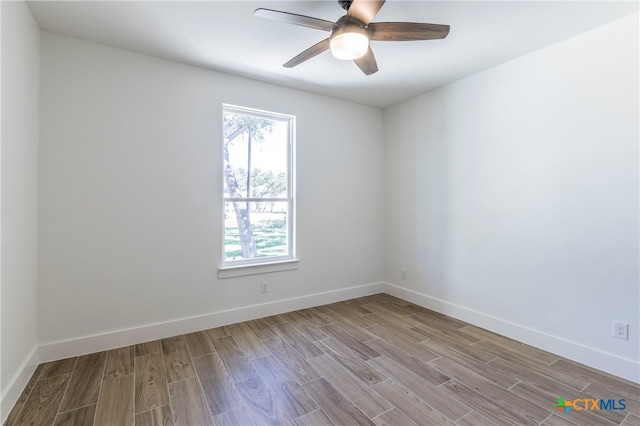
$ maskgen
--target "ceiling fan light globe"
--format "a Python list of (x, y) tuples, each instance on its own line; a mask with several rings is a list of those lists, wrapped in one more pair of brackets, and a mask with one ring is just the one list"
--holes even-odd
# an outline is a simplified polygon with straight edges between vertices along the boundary
[(369, 40), (365, 34), (358, 32), (343, 32), (331, 38), (330, 43), (331, 51), (334, 57), (344, 60), (353, 60), (361, 57), (367, 53), (369, 45)]

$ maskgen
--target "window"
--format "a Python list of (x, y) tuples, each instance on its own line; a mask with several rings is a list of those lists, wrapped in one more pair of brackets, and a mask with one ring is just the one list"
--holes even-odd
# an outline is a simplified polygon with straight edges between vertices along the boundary
[(294, 222), (295, 214), (293, 174), (293, 145), (295, 117), (286, 115), (228, 105), (223, 105), (223, 160), (224, 210), (222, 267), (243, 266), (281, 262), (295, 260)]

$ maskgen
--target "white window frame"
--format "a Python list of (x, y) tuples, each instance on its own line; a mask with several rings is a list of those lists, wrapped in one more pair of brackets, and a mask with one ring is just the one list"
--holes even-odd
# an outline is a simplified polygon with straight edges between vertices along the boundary
[[(224, 166), (222, 170), (223, 175), (222, 184), (222, 217), (221, 226), (222, 230), (221, 253), (221, 263), (219, 269), (219, 277), (222, 278), (293, 269), (297, 269), (296, 246), (296, 235), (295, 168), (295, 137), (296, 133), (295, 116), (286, 114), (228, 104), (223, 104), (221, 120), (224, 124), (224, 114), (229, 113), (242, 114), (260, 118), (288, 123), (287, 129), (288, 135), (287, 164), (287, 198), (251, 198), (243, 197), (237, 198), (226, 196), (224, 188), (225, 183)], [(288, 206), (287, 221), (287, 254), (282, 256), (257, 257), (252, 259), (245, 259), (229, 261), (225, 259), (225, 215), (224, 210), (227, 202), (257, 202), (268, 201), (287, 202)], [(224, 151), (224, 126), (222, 132), (222, 148)]]

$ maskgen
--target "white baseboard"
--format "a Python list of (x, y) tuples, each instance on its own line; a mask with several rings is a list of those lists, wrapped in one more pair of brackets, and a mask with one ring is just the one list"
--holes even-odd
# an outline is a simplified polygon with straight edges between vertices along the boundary
[(121, 330), (76, 338), (63, 341), (41, 344), (39, 348), (40, 362), (47, 362), (75, 356), (97, 352), (157, 339), (169, 337), (254, 319), (305, 308), (317, 306), (368, 295), (385, 292), (386, 287), (384, 283), (369, 284), (282, 300), (256, 305), (246, 306), (197, 316)]
[(518, 324), (439, 299), (391, 284), (386, 283), (385, 292), (402, 299), (491, 331), (544, 350), (640, 384), (640, 361), (628, 359), (571, 341)]
[(10, 411), (14, 406), (18, 400), (24, 388), (25, 388), (39, 363), (39, 355), (38, 346), (34, 346), (16, 373), (11, 379), (7, 385), (2, 391), (0, 403), (0, 424), (3, 424), (8, 416)]

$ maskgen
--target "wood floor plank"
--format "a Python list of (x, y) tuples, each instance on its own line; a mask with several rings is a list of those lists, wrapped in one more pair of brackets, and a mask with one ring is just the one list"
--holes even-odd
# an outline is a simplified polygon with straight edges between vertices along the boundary
[[(498, 358), (488, 363), (493, 367), (517, 377), (522, 381), (509, 390), (542, 407), (548, 407), (548, 401), (561, 396), (567, 399), (592, 398), (601, 398), (603, 394), (610, 398), (618, 399), (622, 396), (611, 394), (596, 387), (591, 388), (597, 392), (593, 393), (587, 391), (588, 388), (583, 392), (576, 389), (547, 375), (538, 373), (536, 366), (526, 365), (508, 360)], [(600, 410), (589, 413), (603, 418), (619, 425), (624, 419), (627, 413), (612, 410)]]
[(167, 382), (162, 354), (160, 352), (139, 356), (135, 358), (135, 406), (136, 414), (169, 404), (169, 396), (167, 390)]
[(363, 317), (363, 313), (372, 313), (364, 309), (358, 309), (359, 306), (354, 307), (354, 305), (349, 304), (346, 302), (340, 302), (326, 306), (331, 313), (326, 316), (330, 318), (332, 323), (339, 322), (358, 327), (365, 328), (373, 324), (372, 322)]
[(468, 414), (461, 419), (456, 422), (456, 426), (498, 426), (498, 425), (475, 411)]
[[(448, 333), (454, 332), (460, 328), (466, 325), (466, 324), (429, 310), (419, 310), (408, 308), (412, 313), (411, 318), (431, 328), (439, 330)], [(471, 335), (462, 333), (456, 333), (461, 335), (461, 338), (470, 343), (477, 343), (480, 339)]]
[(310, 322), (298, 315), (294, 311), (289, 313), (279, 315), (286, 320), (288, 324), (294, 328), (301, 334), (311, 341), (314, 342), (321, 340), (328, 336), (320, 329), (318, 324)]
[(208, 335), (207, 331), (200, 331), (198, 332), (191, 333), (183, 335), (191, 357), (193, 358), (209, 354), (215, 351), (214, 347)]
[(434, 410), (420, 399), (392, 381), (387, 379), (387, 381), (377, 384), (372, 387), (376, 392), (390, 403), (403, 414), (408, 417), (414, 422), (420, 425), (454, 425), (449, 420), (440, 413)]
[[(579, 375), (575, 375), (562, 371), (556, 371), (549, 366), (518, 356), (513, 352), (506, 351), (505, 349), (494, 346), (493, 343), (482, 342), (475, 346), (494, 352), (501, 360), (499, 364), (503, 365), (510, 363), (511, 365), (522, 366), (521, 372), (525, 374), (531, 370), (540, 375), (548, 377), (553, 379), (577, 390), (583, 390), (590, 382)], [(489, 362), (489, 365), (494, 365), (497, 363)], [(516, 367), (516, 370), (511, 371), (516, 371), (519, 367)]]
[(579, 425), (573, 422), (569, 421), (566, 416), (562, 416), (553, 414), (546, 419), (541, 424), (541, 426), (579, 426)]
[(160, 352), (160, 343), (158, 340), (154, 340), (135, 345), (135, 356), (141, 356)]
[(259, 375), (246, 381), (234, 383), (239, 395), (242, 399), (241, 404), (250, 412), (243, 415), (248, 415), (253, 419), (258, 419), (259, 424), (264, 424), (273, 425), (286, 423), (288, 419), (287, 415), (282, 411), (281, 406), (277, 403), (276, 398), (271, 389)]
[(56, 416), (54, 426), (78, 426), (93, 425), (97, 403), (95, 404), (60, 413)]
[(115, 425), (130, 426), (134, 424), (134, 373), (103, 381), (102, 387), (97, 407), (95, 423), (96, 426), (111, 426)]
[(227, 331), (226, 327), (222, 326), (223, 327), (218, 327), (205, 330), (205, 332), (211, 341), (212, 341), (219, 338), (228, 337), (229, 335), (228, 331)]
[(462, 368), (457, 364), (445, 358), (440, 358), (432, 362), (433, 365), (455, 378), (459, 382), (486, 398), (509, 406), (512, 411), (517, 413), (526, 419), (539, 423), (548, 416), (549, 410), (541, 407), (530, 401), (500, 386), (477, 373), (466, 368)]
[(235, 409), (233, 410), (229, 410), (213, 416), (214, 424), (217, 426), (235, 426), (242, 425), (246, 423), (246, 417), (242, 415), (242, 409)]
[(409, 317), (422, 323), (416, 327), (417, 331), (421, 332), (431, 339), (436, 339), (441, 342), (448, 344), (471, 345), (481, 342), (479, 338), (460, 332), (460, 329), (452, 329), (439, 326), (428, 319), (424, 320), (418, 313)]
[(39, 364), (35, 369), (31, 377), (20, 396), (17, 402), (19, 404), (24, 403), (35, 386), (37, 381), (41, 375), (44, 369), (45, 364)]
[(135, 426), (173, 426), (174, 424), (172, 416), (171, 406), (167, 405), (162, 407), (157, 407), (151, 410), (145, 412), (139, 413), (135, 415)]
[(190, 378), (169, 384), (169, 390), (173, 412), (173, 421), (176, 426), (189, 426), (196, 425), (200, 426), (213, 425), (213, 420), (209, 411), (200, 385), (196, 376)]
[(604, 372), (600, 372), (588, 367), (575, 362), (564, 359), (559, 359), (550, 366), (551, 370), (557, 372), (561, 372), (579, 378), (588, 383), (595, 382), (608, 389), (611, 389), (628, 397), (637, 399), (640, 394), (640, 384), (636, 384), (619, 378), (616, 378)]
[[(366, 344), (366, 342), (376, 337), (370, 332), (369, 328), (364, 328), (357, 325), (351, 320), (344, 317), (340, 315), (332, 316), (332, 324), (336, 326), (355, 338), (359, 341)], [(376, 325), (362, 317), (360, 322), (364, 324), (365, 323), (369, 325)]]
[(441, 343), (447, 345), (466, 347), (468, 345), (479, 343), (479, 340), (472, 336), (468, 336), (456, 329), (439, 329), (423, 324), (421, 324), (411, 329), (421, 334), (427, 338)]
[(272, 328), (277, 325), (280, 324), (286, 323), (286, 321), (282, 319), (279, 315), (275, 315), (267, 317), (261, 318), (262, 323), (263, 322), (267, 325)]
[(77, 357), (73, 357), (65, 359), (49, 362), (44, 364), (40, 377), (45, 378), (53, 377), (59, 375), (69, 374), (72, 373), (74, 368), (77, 361)]
[(558, 356), (542, 350), (516, 341), (481, 328), (470, 325), (468, 325), (459, 329), (459, 333), (464, 333), (472, 336), (501, 348), (505, 349), (510, 352), (515, 352), (519, 356), (544, 365), (549, 365), (558, 360)]
[[(490, 351), (482, 348), (480, 344), (471, 345), (461, 344), (450, 340), (448, 341), (443, 341), (436, 337), (434, 339), (433, 335), (429, 336), (429, 332), (424, 329), (414, 328), (417, 332), (424, 334), (429, 339), (418, 343), (418, 345), (425, 347), (440, 355), (449, 357), (453, 351), (467, 358), (473, 359), (483, 363), (487, 363), (498, 356), (494, 351)], [(436, 348), (443, 349), (442, 350), (436, 350)]]
[(123, 347), (107, 351), (107, 356), (106, 365), (104, 373), (104, 380), (118, 377), (130, 374), (134, 372), (134, 366), (135, 346), (131, 346)]
[(524, 364), (500, 358), (496, 358), (486, 364), (491, 367), (510, 376), (522, 381), (533, 383), (545, 388), (556, 389), (569, 397), (570, 394), (578, 397), (580, 391), (546, 374), (542, 374), (534, 369)]
[(622, 424), (622, 426), (640, 426), (640, 416), (637, 415), (633, 413), (629, 413), (629, 414), (625, 420)]
[(65, 394), (59, 411), (70, 411), (85, 406), (97, 404), (106, 361), (107, 352), (100, 352), (79, 357), (70, 379), (68, 389)]
[(438, 388), (452, 397), (452, 398), (460, 400), (471, 407), (481, 415), (500, 425), (511, 425), (515, 426), (530, 425), (537, 425), (548, 416), (548, 412), (538, 420), (537, 418), (531, 418), (517, 410), (509, 408), (508, 401), (496, 401), (490, 397), (475, 391), (466, 386), (456, 379), (451, 380)]
[(278, 412), (291, 419), (294, 419), (311, 412), (319, 408), (318, 406), (297, 382), (294, 374), (286, 368), (276, 361), (271, 354), (270, 356), (254, 360), (253, 363), (260, 376), (270, 390), (273, 400)]
[(194, 377), (196, 374), (192, 364), (190, 355), (183, 337), (182, 336), (172, 337), (173, 338), (163, 339), (160, 341), (167, 380), (170, 383), (176, 381), (183, 380), (190, 377)]
[(234, 340), (238, 346), (249, 360), (260, 358), (267, 356), (270, 354), (268, 350), (245, 323), (239, 323), (224, 327), (229, 336), (233, 337)]
[(25, 405), (24, 402), (18, 402), (10, 411), (7, 417), (7, 418), (3, 424), (3, 426), (16, 426), (17, 424), (16, 422), (19, 416), (24, 405)]
[(16, 425), (51, 425), (54, 421), (70, 378), (70, 373), (64, 374), (54, 374), (49, 377), (41, 377), (37, 382), (23, 406), (23, 407), (15, 422)]
[(392, 319), (397, 324), (403, 324), (407, 329), (421, 324), (408, 317), (413, 313), (405, 308), (398, 305), (394, 305), (383, 301), (379, 302), (375, 302), (362, 305), (363, 308), (382, 318), (387, 318)]
[(364, 315), (371, 314), (372, 312), (363, 307), (363, 303), (359, 303), (357, 299), (351, 299), (338, 303), (342, 303), (346, 305), (360, 315)]
[(242, 382), (256, 377), (257, 373), (243, 352), (237, 344), (232, 336), (221, 338), (222, 339), (217, 339), (213, 342), (215, 349), (228, 372), (233, 382)]
[(373, 422), (378, 426), (396, 426), (400, 425), (409, 426), (419, 426), (405, 415), (397, 409), (393, 409), (388, 411), (373, 419)]
[(295, 374), (298, 384), (303, 384), (316, 379), (320, 377), (320, 376), (300, 353), (296, 351), (283, 340), (279, 337), (276, 338), (265, 340), (264, 343), (271, 353), (277, 360)]
[(373, 314), (364, 316), (367, 318), (378, 317), (386, 319), (394, 324), (409, 329), (413, 327), (420, 326), (421, 323), (412, 318), (407, 315), (402, 315), (395, 312), (386, 308), (382, 302), (382, 304), (376, 303), (369, 304), (363, 305), (364, 308), (372, 312)]
[(433, 385), (388, 358), (383, 356), (368, 362), (375, 366), (386, 374), (396, 384), (418, 397), (428, 405), (454, 422), (465, 416), (473, 410), (460, 401), (449, 398)]
[(319, 409), (293, 420), (296, 426), (333, 426), (335, 425), (327, 415), (320, 409)]
[[(544, 408), (550, 409), (550, 402), (556, 401), (559, 396), (563, 397), (570, 400), (581, 398), (582, 394), (574, 389), (560, 383), (544, 378), (538, 378), (530, 377), (510, 388), (510, 392), (515, 394)], [(616, 424), (590, 411), (574, 411), (571, 412), (569, 420), (581, 426), (594, 426), (598, 425), (605, 426), (610, 426)]]
[[(543, 374), (540, 374), (534, 370), (523, 365), (499, 358), (497, 358), (488, 363), (491, 367), (517, 378), (519, 381), (516, 386), (522, 383), (529, 383), (547, 390), (553, 394), (560, 394), (569, 398), (580, 398), (581, 392), (553, 378)], [(516, 387), (510, 387), (511, 390)]]
[(264, 321), (260, 319), (248, 321), (246, 323), (248, 327), (252, 330), (259, 340), (263, 341), (277, 337), (277, 335)]
[(625, 399), (626, 411), (632, 413), (640, 413), (640, 401), (637, 399), (640, 398), (640, 392), (634, 397), (629, 395), (614, 388), (604, 386), (592, 381), (592, 383), (584, 389), (582, 393), (593, 398), (601, 398), (606, 395), (606, 399), (612, 398), (616, 400)]
[(301, 310), (293, 311), (294, 314), (299, 316), (308, 322), (320, 326), (331, 322), (321, 315), (316, 314), (313, 309), (303, 309)]
[(502, 343), (510, 342), (504, 346), (514, 345), (513, 346), (512, 350), (517, 353), (513, 355), (521, 356), (544, 365), (550, 365), (561, 358), (558, 355), (551, 353), (527, 344), (503, 337)]
[(348, 347), (365, 361), (380, 356), (380, 354), (366, 344), (360, 341), (336, 325), (331, 324), (320, 327), (320, 328), (333, 338), (342, 344)]
[[(404, 304), (400, 303), (395, 303), (390, 300), (380, 300), (373, 303), (374, 305), (383, 309), (381, 312), (387, 312), (390, 314), (401, 317), (407, 317), (413, 315), (414, 311), (409, 308)], [(368, 308), (365, 304), (363, 308)]]
[(355, 323), (352, 316), (350, 320), (341, 314), (336, 313), (336, 314), (330, 316), (332, 324), (340, 328), (361, 342), (365, 343), (375, 337), (368, 329), (357, 325), (357, 323), (371, 325), (376, 325), (363, 317), (356, 314), (354, 314), (359, 320)]
[(292, 326), (286, 323), (278, 324), (272, 327), (281, 338), (295, 350), (306, 359), (312, 358), (323, 354), (323, 352), (314, 345), (315, 344), (301, 334)]
[(330, 312), (327, 307), (329, 305), (320, 305), (322, 306), (317, 306), (309, 308), (306, 309), (308, 309), (321, 316), (322, 316), (325, 314), (329, 314)]
[(397, 349), (395, 350), (403, 352), (415, 358), (425, 362), (429, 362), (439, 357), (440, 355), (427, 349), (426, 347), (417, 343), (401, 334), (394, 333), (383, 327), (374, 324), (366, 329), (376, 337), (387, 342)]
[(406, 301), (391, 295), (384, 293), (378, 293), (366, 297), (367, 303), (392, 303), (397, 305), (402, 306), (406, 305)]
[(308, 361), (320, 374), (366, 415), (370, 418), (375, 417), (393, 408), (390, 404), (373, 391), (364, 383), (352, 375), (339, 364), (334, 359), (327, 355), (323, 355)]
[(319, 404), (322, 409), (333, 422), (338, 425), (373, 425), (375, 424), (354, 405), (340, 394), (325, 378), (319, 378), (302, 386), (312, 398)]
[(411, 339), (415, 342), (419, 342), (427, 339), (424, 335), (413, 330), (411, 330), (421, 323), (414, 321), (408, 322), (407, 320), (397, 317), (390, 316), (384, 317), (376, 313), (372, 313), (364, 316), (364, 318), (371, 322), (383, 327), (394, 333), (397, 333)]
[[(391, 344), (376, 338), (376, 340), (369, 342), (370, 346), (377, 350), (387, 358), (392, 360), (406, 369), (425, 380), (432, 385), (436, 386), (447, 381), (450, 377), (432, 366), (420, 360), (413, 357), (409, 354), (405, 352), (399, 351)], [(369, 365), (375, 365), (370, 362)]]
[(443, 348), (435, 348), (426, 342), (423, 342), (427, 347), (441, 353), (441, 357), (431, 362), (431, 364), (442, 371), (449, 376), (456, 375), (464, 376), (468, 375), (481, 377), (507, 389), (516, 384), (520, 380), (510, 375), (508, 375), (487, 364), (482, 363), (453, 351), (448, 351)]
[(453, 329), (458, 329), (465, 326), (470, 325), (467, 323), (462, 321), (448, 316), (421, 306), (416, 305), (409, 302), (405, 302), (405, 307), (410, 310), (415, 314), (420, 314), (420, 316), (424, 318), (427, 317), (433, 319), (430, 323), (434, 325), (437, 324), (444, 328)]
[(350, 300), (351, 302), (356, 304), (357, 305), (363, 305), (371, 303), (374, 303), (377, 299), (371, 295), (367, 295), (369, 296), (364, 296), (351, 299)]
[(354, 351), (334, 339), (330, 338), (317, 343), (318, 347), (340, 364), (344, 368), (364, 383), (370, 386), (387, 379), (382, 373), (374, 369), (364, 361)]
[[(610, 410), (597, 410), (591, 411), (592, 414), (601, 418), (609, 421), (615, 424), (621, 424), (624, 420), (628, 412), (635, 412), (630, 410), (628, 406), (624, 411)], [(601, 394), (591, 395), (583, 393), (582, 397), (592, 399), (601, 399)], [(603, 399), (611, 399), (606, 393), (607, 397)], [(618, 402), (618, 399), (614, 400)]]
[(207, 404), (212, 415), (216, 415), (236, 408), (234, 401), (233, 387), (231, 379), (218, 354), (214, 353), (195, 358), (193, 358), (193, 363), (201, 384)]

